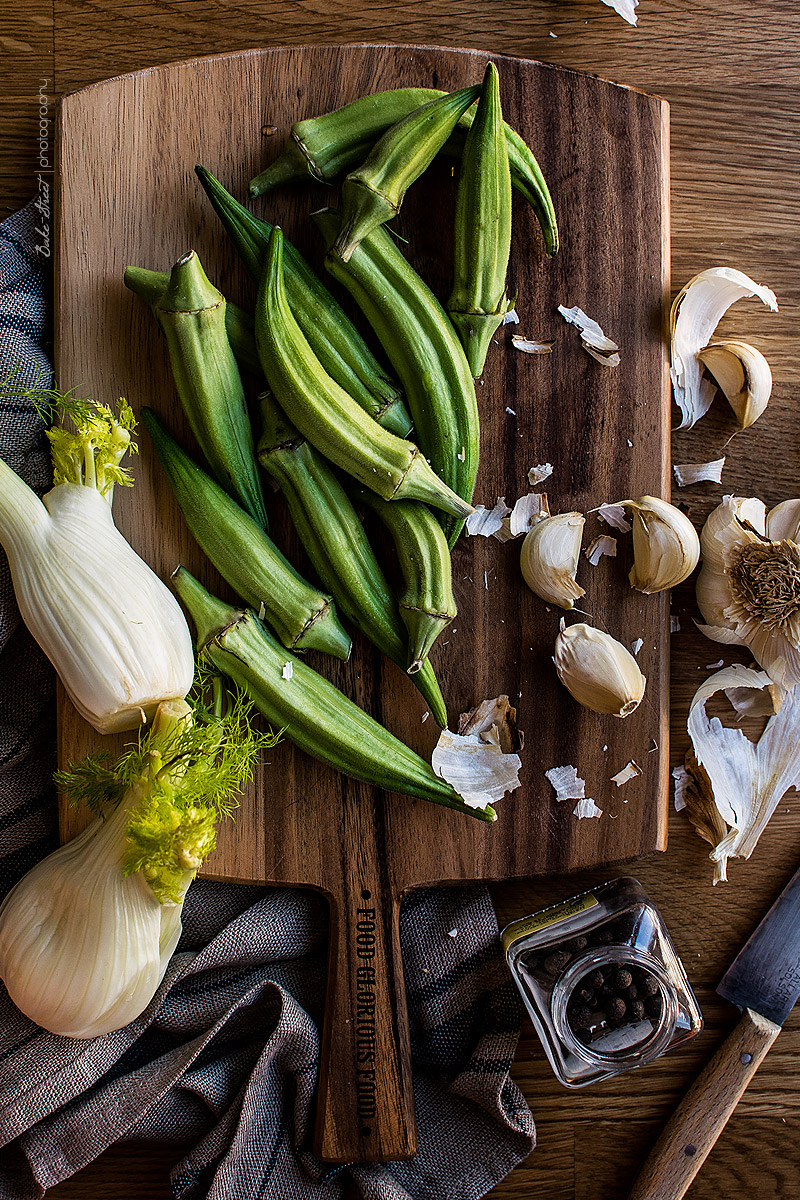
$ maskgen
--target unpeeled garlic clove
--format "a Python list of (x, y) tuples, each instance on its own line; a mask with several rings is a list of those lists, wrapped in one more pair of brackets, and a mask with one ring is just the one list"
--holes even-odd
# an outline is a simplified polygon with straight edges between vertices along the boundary
[(699, 352), (697, 357), (710, 373), (728, 400), (742, 429), (749, 427), (763, 412), (767, 406), (772, 390), (772, 373), (766, 358), (758, 349), (742, 342), (730, 340), (712, 343)]
[(678, 585), (690, 575), (699, 561), (700, 543), (698, 535), (689, 518), (676, 507), (660, 498), (646, 495), (634, 500), (624, 500), (617, 503), (632, 510), (634, 563), (629, 575), (631, 586), (647, 594), (659, 592)]
[(579, 560), (584, 522), (584, 516), (576, 511), (544, 517), (535, 524), (526, 535), (521, 548), (520, 565), (525, 582), (539, 597), (566, 610), (572, 609), (575, 601), (586, 593), (577, 583), (575, 577)]
[(556, 640), (554, 662), (559, 679), (577, 702), (593, 711), (623, 717), (630, 715), (638, 706), (644, 694), (646, 680), (632, 654), (618, 641), (608, 634), (585, 623), (579, 623), (567, 627), (562, 623), (562, 628)]

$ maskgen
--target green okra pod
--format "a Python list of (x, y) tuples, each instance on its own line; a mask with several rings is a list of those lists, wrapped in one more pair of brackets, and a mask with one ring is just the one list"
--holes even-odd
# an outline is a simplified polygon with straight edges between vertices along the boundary
[(507, 310), (506, 278), (511, 242), (512, 197), (508, 155), (504, 136), (497, 67), (491, 62), (487, 67), (475, 118), (467, 135), (457, 195), (454, 236), (454, 284), (448, 303), (448, 312), (465, 351), (472, 375), (477, 379), (482, 373), (489, 345)]
[[(466, 501), (472, 498), (478, 467), (479, 443), (479, 419), (473, 378), (461, 345), (441, 304), (405, 259), (387, 230), (376, 229), (361, 242), (347, 263), (330, 250), (324, 263), (332, 275), (350, 291), (380, 340), (389, 359), (402, 382), (415, 427), (415, 438), (436, 473)], [(313, 217), (328, 247), (332, 246), (339, 228), (339, 215), (326, 209)], [(449, 520), (444, 523), (449, 543), (452, 548), (464, 522)]]
[(194, 621), (198, 633), (197, 642), (202, 658), (241, 687), (268, 721), (303, 751), (344, 773), (378, 787), (445, 806), (487, 822), (496, 820), (496, 812), (489, 806), (482, 810), (469, 807), (448, 783), (436, 776), (431, 766), (418, 756), (301, 660), (289, 657), (292, 672), (286, 672), (287, 654), (269, 634), (253, 611), (239, 612), (209, 594), (183, 567), (173, 574), (173, 587)]
[[(252, 373), (260, 376), (262, 372), (255, 344), (252, 314), (231, 302), (226, 300), (225, 315), (225, 327), (231, 348), (239, 364)], [(170, 274), (132, 266), (125, 268), (124, 279), (125, 286), (137, 295), (154, 310), (169, 283)]]
[(205, 474), (170, 436), (151, 409), (144, 407), (142, 417), (179, 506), (197, 543), (222, 576), (243, 600), (263, 614), (285, 647), (298, 650), (317, 649), (346, 661), (349, 656), (352, 642), (339, 621), (331, 598), (308, 584), (289, 563), (257, 523)]
[[(404, 405), (400, 388), (377, 361), (339, 304), (290, 242), (284, 240), (285, 284), (290, 307), (307, 340), (325, 369), (379, 424), (401, 437), (407, 436), (411, 429), (411, 422)], [(260, 282), (272, 227), (235, 200), (209, 171), (199, 165), (195, 171), (211, 203), (229, 235), (247, 270), (256, 285)]]
[[(364, 160), (380, 137), (393, 125), (423, 104), (445, 94), (440, 89), (402, 88), (373, 94), (359, 99), (335, 111), (296, 123), (292, 128), (288, 146), (281, 155), (250, 183), (250, 195), (258, 196), (280, 183), (310, 178), (329, 183)], [(507, 145), (512, 184), (533, 208), (542, 230), (547, 254), (557, 253), (559, 245), (558, 227), (552, 198), (538, 163), (529, 145), (506, 123), (504, 129)], [(469, 109), (462, 117), (442, 149), (442, 153), (461, 158), (467, 130), (474, 118), (474, 109)]]
[(415, 501), (397, 501), (389, 504), (364, 488), (354, 491), (355, 497), (374, 511), (387, 528), (394, 542), (404, 583), (404, 590), (399, 599), (400, 613), (408, 631), (409, 649), (407, 672), (412, 675), (419, 671), (438, 637), (457, 614), (452, 588), (452, 575), (449, 549), (441, 526), (429, 509)]
[(236, 498), (254, 520), (266, 528), (268, 523), (245, 396), (238, 367), (226, 333), (226, 300), (207, 278), (195, 252), (190, 250), (178, 260), (171, 271), (169, 282), (153, 310), (165, 335), (173, 375), (180, 400), (196, 439), (214, 475), (228, 494)]
[(387, 130), (372, 149), (364, 163), (346, 176), (342, 190), (342, 226), (336, 242), (336, 251), (346, 263), (361, 239), (374, 229), (397, 215), (408, 187), (420, 177), (434, 159), (460, 118), (478, 96), (480, 88), (470, 87), (435, 99), (415, 110)]
[(324, 371), (290, 310), (284, 285), (282, 232), (276, 227), (270, 238), (265, 268), (257, 299), (255, 318), (256, 342), (267, 382), (282, 410), (306, 438), (334, 464), (386, 499), (419, 499), (463, 520), (473, 508), (438, 478), (417, 446), (383, 429)]
[[(263, 432), (257, 448), (260, 464), (282, 490), (302, 544), (324, 586), (333, 594), (339, 613), (354, 623), (375, 647), (405, 670), (408, 662), (408, 639), (395, 599), (372, 550), (360, 520), (344, 488), (323, 456), (293, 427), (270, 395), (261, 397)], [(429, 661), (412, 678), (441, 727), (447, 726), (447, 711), (436, 676)]]

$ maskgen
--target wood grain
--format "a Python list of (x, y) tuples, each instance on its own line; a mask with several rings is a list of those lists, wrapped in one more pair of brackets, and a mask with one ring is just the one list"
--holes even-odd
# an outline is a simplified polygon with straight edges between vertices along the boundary
[[(271, 755), (203, 870), (210, 877), (316, 886), (332, 898), (333, 930), (316, 1145), (320, 1156), (335, 1161), (402, 1158), (414, 1153), (408, 1042), (397, 931), (397, 904), (407, 889), (431, 883), (522, 877), (623, 860), (664, 848), (667, 781), (667, 599), (631, 592), (621, 560), (581, 569), (591, 621), (628, 645), (641, 638), (640, 663), (649, 680), (646, 702), (625, 722), (581, 710), (558, 683), (549, 661), (560, 617), (526, 590), (518, 572), (518, 545), (463, 538), (452, 557), (459, 614), (433, 654), (452, 718), (490, 696), (511, 695), (522, 727), (536, 730), (535, 748), (521, 788), (502, 805), (496, 827), (349, 782), (284, 744)], [(543, 259), (531, 212), (520, 203), (509, 282), (528, 332), (554, 339), (556, 351), (545, 359), (516, 353), (506, 333), (490, 358), (480, 387), (481, 457), (477, 494), (484, 503), (527, 492), (526, 472), (534, 462), (553, 461), (552, 511), (587, 511), (605, 501), (668, 489), (668, 397), (663, 330), (668, 289), (667, 110), (661, 102), (629, 89), (515, 59), (499, 60), (506, 118), (542, 155), (542, 167), (558, 200), (563, 250), (552, 263)], [(117, 390), (160, 411), (182, 439), (187, 435), (154, 326), (119, 282), (126, 262), (165, 269), (190, 244), (232, 299), (243, 289), (238, 265), (206, 213), (190, 168), (200, 160), (240, 194), (265, 155), (257, 130), (275, 124), (267, 155), (277, 153), (292, 121), (396, 83), (458, 87), (481, 77), (486, 56), (475, 52), (365, 46), (268, 51), (195, 61), (114, 80), (64, 98), (61, 115), (56, 326), (59, 375), (101, 396)], [(437, 732), (403, 674), (360, 640), (347, 666), (313, 662), (376, 718), (429, 759)], [(158, 470), (146, 454), (135, 495), (120, 497), (117, 523), (162, 577), (181, 561), (218, 591), (223, 587), (191, 542)], [(455, 174), (441, 162), (404, 204), (401, 226), (413, 263), (442, 299), (447, 296)], [(589, 357), (556, 311), (559, 301), (584, 304), (628, 348), (626, 370), (608, 371)], [(607, 819), (580, 821), (553, 797), (544, 766), (575, 762)], [(260, 209), (310, 251), (307, 189), (297, 188), (266, 199)], [(74, 759), (100, 742), (67, 703), (61, 706), (61, 759)], [(356, 1062), (365, 1038), (356, 1015), (367, 969), (374, 994), (371, 1058), (366, 1068)], [(274, 537), (302, 569), (307, 563), (280, 503), (272, 505)], [(224, 120), (203, 120), (220, 92), (242, 98)], [(633, 759), (643, 772), (621, 795), (610, 776)], [(368, 921), (373, 936), (367, 961), (357, 933)], [(64, 809), (65, 833), (76, 829), (75, 812)], [(536, 325), (525, 296), (542, 306)], [(589, 538), (604, 528), (590, 515)]]
[(629, 1200), (681, 1200), (731, 1116), (747, 1086), (780, 1032), (780, 1027), (761, 1015), (746, 1009), (737, 1025), (694, 1083), (662, 1132), (629, 1194)]
[[(726, 490), (775, 502), (795, 494), (800, 437), (795, 408), (800, 376), (796, 345), (800, 275), (795, 231), (800, 220), (800, 194), (794, 184), (800, 131), (800, 90), (797, 86), (800, 7), (796, 0), (752, 0), (640, 1), (638, 29), (631, 29), (597, 0), (533, 0), (519, 8), (495, 0), (376, 2), (367, 9), (351, 0), (327, 0), (288, 8), (275, 0), (216, 0), (161, 4), (153, 0), (57, 0), (54, 27), (56, 92), (69, 91), (114, 74), (199, 54), (296, 41), (410, 40), (469, 45), (585, 70), (662, 95), (671, 102), (673, 273), (675, 291), (702, 265), (735, 264), (777, 291), (782, 312), (764, 315), (752, 300), (733, 308), (722, 328), (754, 339), (772, 363), (776, 383), (770, 408), (755, 427), (722, 449), (735, 427), (717, 403), (695, 430), (674, 436), (674, 461), (698, 461), (728, 454), (722, 487), (704, 483), (675, 493), (698, 522)], [(530, 1025), (524, 1025), (514, 1072), (537, 1118), (538, 1149), (491, 1193), (496, 1200), (520, 1200), (539, 1195), (565, 1200), (617, 1200), (625, 1194), (670, 1112), (737, 1017), (713, 992), (717, 980), (800, 861), (800, 807), (791, 795), (774, 816), (750, 862), (732, 863), (730, 884), (711, 889), (707, 851), (680, 814), (671, 813), (669, 852), (635, 866), (635, 872), (661, 908), (701, 1001), (707, 1029), (695, 1043), (624, 1079), (624, 1087), (568, 1092), (555, 1082)], [(800, 1200), (796, 1147), (800, 1133), (800, 1019), (793, 1013), (691, 1188), (691, 1200), (712, 1200), (734, 1193), (766, 1200)], [(98, 1195), (111, 1200), (167, 1200), (169, 1166), (182, 1156), (183, 1148), (140, 1143), (113, 1147), (83, 1171), (47, 1194), (69, 1200)], [(679, 762), (685, 750), (687, 705), (708, 662), (744, 660), (745, 655), (713, 646), (694, 629), (694, 589), (688, 584), (672, 596), (682, 627), (671, 638), (672, 762)], [(35, 154), (26, 130), (27, 110), (16, 97), (16, 73), (26, 59), (6, 47), (7, 70), (1, 73), (3, 212), (30, 196)], [(585, 872), (575, 877), (493, 886), (502, 921), (521, 916), (549, 897), (554, 900), (590, 885), (597, 876)], [(20, 8), (2, 0), (4, 26), (20, 18)]]

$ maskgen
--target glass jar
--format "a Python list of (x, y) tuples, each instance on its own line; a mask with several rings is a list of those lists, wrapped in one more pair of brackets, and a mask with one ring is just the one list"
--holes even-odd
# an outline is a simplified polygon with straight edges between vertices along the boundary
[(501, 933), (507, 960), (556, 1076), (569, 1088), (580, 1087), (648, 1063), (666, 1051), (696, 1036), (702, 1029), (702, 1015), (661, 916), (636, 879), (625, 876), (509, 924)]

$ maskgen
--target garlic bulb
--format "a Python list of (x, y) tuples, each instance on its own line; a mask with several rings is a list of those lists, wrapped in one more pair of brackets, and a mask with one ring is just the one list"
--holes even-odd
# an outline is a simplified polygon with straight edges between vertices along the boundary
[(117, 464), (130, 444), (129, 425), (118, 422), (105, 406), (92, 406), (88, 412), (71, 413), (79, 433), (58, 429), (50, 430), (56, 485), (42, 500), (4, 463), (0, 460), (0, 541), (7, 553), (17, 601), (25, 623), (55, 667), (76, 709), (101, 733), (130, 729), (151, 718), (160, 700), (185, 697), (195, 674), (191, 636), (178, 601), (115, 528), (110, 504), (114, 483), (129, 481)]
[(643, 495), (636, 500), (626, 500), (617, 502), (632, 510), (634, 563), (629, 575), (631, 586), (647, 594), (656, 593), (678, 585), (689, 576), (697, 564), (700, 554), (700, 543), (697, 533), (688, 517), (673, 505), (657, 497)]
[(698, 358), (714, 378), (728, 400), (742, 429), (749, 427), (763, 412), (767, 406), (771, 393), (773, 380), (769, 364), (763, 354), (754, 347), (739, 341), (730, 340), (714, 342), (698, 353)]
[(742, 298), (756, 296), (774, 312), (778, 309), (776, 297), (769, 288), (757, 284), (741, 271), (722, 266), (701, 271), (680, 292), (673, 303), (671, 311), (671, 376), (675, 399), (682, 415), (679, 428), (690, 428), (709, 408), (714, 396), (714, 386), (703, 377), (699, 352), (707, 346), (721, 318), (731, 305)]
[(586, 593), (575, 580), (579, 559), (584, 523), (584, 516), (576, 511), (545, 517), (537, 521), (526, 535), (521, 548), (520, 561), (521, 570), (526, 583), (541, 599), (567, 610), (573, 609), (574, 602)]
[(583, 622), (566, 627), (563, 623), (556, 641), (554, 661), (559, 679), (579, 703), (596, 712), (626, 717), (637, 708), (644, 694), (646, 680), (632, 654), (618, 641), (608, 634)]
[(800, 682), (800, 513), (800, 500), (784, 501), (767, 514), (765, 505), (758, 499), (728, 496), (709, 516), (701, 534), (702, 568), (697, 583), (697, 601), (706, 624), (700, 627), (712, 640), (746, 646), (775, 683), (790, 689)]

